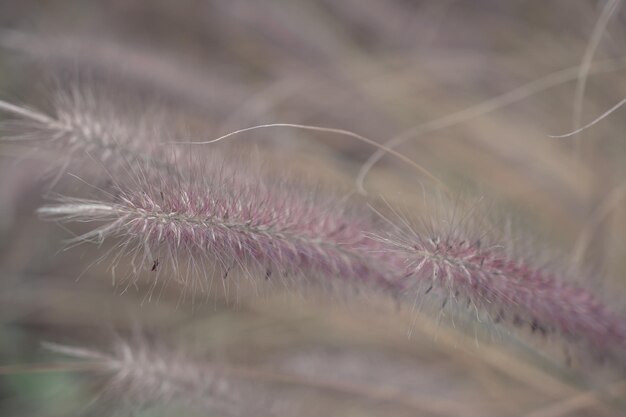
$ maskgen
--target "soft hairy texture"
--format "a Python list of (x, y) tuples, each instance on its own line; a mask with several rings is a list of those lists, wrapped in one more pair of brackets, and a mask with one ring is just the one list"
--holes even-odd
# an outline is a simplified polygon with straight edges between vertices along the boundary
[(471, 307), (479, 315), (486, 315), (494, 322), (502, 321), (517, 326), (527, 326), (532, 332), (544, 335), (554, 332), (571, 341), (581, 342), (585, 346), (583, 350), (599, 361), (610, 360), (620, 364), (626, 357), (626, 318), (614, 312), (588, 290), (575, 284), (567, 272), (560, 271), (556, 268), (543, 267), (532, 259), (514, 253), (507, 242), (489, 243), (488, 233), (484, 233), (478, 238), (462, 230), (456, 230), (450, 233), (419, 234), (405, 222), (406, 229), (394, 228), (392, 233), (374, 238), (386, 246), (386, 250), (403, 260), (405, 293), (413, 294), (418, 290), (421, 294), (438, 293), (448, 300), (457, 301)]
[(310, 186), (269, 181), (262, 173), (216, 152), (202, 155), (202, 162), (190, 156), (179, 160), (187, 174), (178, 176), (148, 175), (140, 168), (133, 171), (132, 179), (115, 181), (115, 188), (96, 199), (63, 198), (38, 210), (46, 218), (68, 222), (93, 223), (93, 228), (77, 238), (75, 242), (90, 241), (101, 244), (110, 238), (115, 239), (103, 256), (114, 270), (124, 261), (130, 262), (129, 285), (143, 270), (154, 276), (150, 296), (157, 287), (171, 281), (179, 282), (193, 295), (210, 293), (216, 282), (226, 283), (233, 268), (258, 281), (276, 281), (290, 286), (304, 282), (330, 287), (347, 284), (358, 289), (369, 289), (405, 300), (430, 299), (436, 292), (446, 300), (457, 300), (493, 321), (526, 327), (538, 334), (557, 333), (566, 340), (580, 342), (594, 359), (620, 362), (626, 355), (626, 322), (589, 291), (573, 283), (566, 274), (555, 269), (543, 268), (531, 258), (520, 256), (510, 249), (508, 243), (490, 244), (486, 233), (476, 239), (465, 227), (433, 226), (430, 234), (415, 232), (406, 220), (402, 228), (394, 224), (384, 230), (371, 213), (361, 211), (344, 201), (311, 190)]
[(92, 228), (74, 241), (111, 242), (99, 261), (108, 261), (115, 277), (118, 270), (125, 269), (123, 280), (131, 286), (144, 271), (153, 276), (150, 293), (172, 281), (179, 282), (192, 297), (213, 292), (213, 286), (226, 289), (229, 275), (234, 269), (257, 281), (277, 281), (290, 287), (305, 283), (332, 287), (348, 285), (361, 290), (367, 288), (396, 297), (426, 299), (433, 288), (447, 300), (459, 299), (498, 322), (502, 320), (517, 326), (526, 325), (537, 334), (558, 333), (570, 340), (582, 341), (595, 358), (620, 360), (626, 357), (626, 322), (585, 289), (572, 284), (563, 273), (539, 267), (531, 258), (520, 257), (504, 245), (486, 243), (486, 239), (473, 239), (462, 224), (453, 234), (445, 232), (446, 227), (434, 227), (429, 236), (414, 232), (410, 226), (381, 228), (374, 215), (330, 194), (316, 191), (311, 184), (269, 179), (262, 170), (222, 153), (212, 145), (166, 144), (169, 135), (161, 122), (147, 116), (131, 120), (133, 114), (99, 99), (95, 91), (75, 88), (56, 97), (55, 116), (0, 101), (0, 109), (20, 119), (4, 122), (5, 140), (34, 141), (43, 148), (63, 152), (64, 166), (76, 161), (85, 163), (85, 155), (98, 164), (106, 174), (92, 181), (101, 192), (94, 198), (63, 198), (40, 209), (40, 215), (54, 220), (94, 224)]
[(118, 341), (109, 352), (52, 344), (45, 344), (48, 349), (72, 357), (93, 362), (93, 369), (102, 373), (106, 380), (98, 401), (92, 402), (93, 412), (102, 407), (104, 415), (111, 415), (112, 410), (119, 415), (134, 415), (138, 412), (145, 411), (155, 406), (178, 406), (222, 416), (279, 416), (293, 408), (289, 403), (288, 398), (282, 398), (274, 387), (266, 381), (258, 381), (255, 374), (250, 375), (234, 370), (225, 363), (209, 359), (198, 360), (190, 357), (181, 350), (172, 348), (142, 339), (134, 342)]
[(3, 120), (0, 124), (2, 140), (26, 145), (32, 148), (53, 152), (54, 157), (49, 160), (52, 167), (62, 166), (59, 176), (71, 165), (89, 165), (114, 170), (126, 164), (139, 164), (154, 170), (173, 171), (165, 155), (175, 151), (160, 146), (168, 139), (167, 130), (156, 115), (147, 110), (139, 116), (118, 102), (113, 103), (103, 99), (104, 93), (91, 89), (75, 86), (66, 90), (59, 90), (53, 100), (54, 114), (50, 115), (43, 112), (0, 100), (0, 112), (10, 116), (9, 120)]
[(109, 238), (118, 238), (109, 252), (111, 265), (117, 265), (122, 259), (129, 260), (134, 271), (146, 270), (155, 275), (154, 286), (163, 277), (190, 285), (193, 292), (208, 292), (216, 274), (225, 280), (234, 267), (251, 277), (286, 282), (303, 278), (308, 282), (334, 285), (338, 283), (372, 285), (388, 290), (394, 289), (396, 273), (389, 265), (385, 253), (374, 254), (377, 243), (365, 234), (375, 230), (376, 221), (370, 212), (358, 209), (350, 204), (314, 191), (304, 184), (298, 185), (285, 181), (273, 182), (263, 178), (263, 174), (235, 161), (225, 161), (223, 154), (204, 155), (201, 163), (195, 163), (183, 158), (179, 161), (186, 166), (185, 172), (195, 172), (184, 178), (154, 174), (147, 179), (139, 169), (132, 180), (117, 181), (114, 191), (94, 200), (63, 198), (58, 202), (41, 208), (40, 212), (44, 217), (69, 222), (87, 222), (97, 224), (94, 228), (76, 239), (100, 243)]

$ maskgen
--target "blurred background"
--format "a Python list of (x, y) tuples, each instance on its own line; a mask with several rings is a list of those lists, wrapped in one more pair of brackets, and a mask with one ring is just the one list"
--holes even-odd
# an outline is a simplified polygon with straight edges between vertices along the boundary
[[(623, 313), (626, 290), (626, 122), (621, 108), (596, 125), (571, 138), (550, 138), (582, 127), (626, 97), (626, 12), (620, 1), (374, 0), (114, 0), (106, 2), (70, 0), (0, 0), (0, 99), (50, 110), (50, 91), (67, 82), (104, 86), (113, 93), (156, 103), (169, 121), (197, 138), (212, 138), (238, 129), (265, 123), (295, 123), (349, 130), (383, 143), (400, 142), (396, 149), (440, 179), (455, 195), (488, 201), (490, 208), (485, 216), (505, 217), (548, 250), (547, 262), (557, 258), (578, 267), (590, 287)], [(62, 368), (64, 357), (41, 348), (42, 341), (103, 348), (133, 328), (181, 344), (191, 353), (269, 374), (290, 375), (289, 382), (271, 380), (254, 384), (279, 411), (277, 415), (572, 416), (616, 416), (624, 414), (625, 385), (605, 378), (604, 368), (583, 374), (515, 339), (476, 325), (443, 325), (436, 315), (398, 308), (388, 300), (329, 300), (323, 294), (304, 297), (287, 293), (232, 300), (220, 296), (202, 305), (179, 304), (175, 294), (147, 304), (141, 289), (120, 294), (104, 264), (82, 273), (96, 256), (97, 248), (61, 249), (67, 233), (55, 224), (41, 222), (34, 211), (44, 203), (46, 166), (15, 144), (0, 142), (0, 416), (116, 415), (114, 400), (102, 409), (89, 405), (100, 387), (93, 373)], [(358, 141), (325, 133), (271, 128), (239, 139), (269, 160), (275, 159), (306, 177), (355, 189), (360, 170), (376, 149)], [(428, 218), (433, 207), (425, 203), (422, 187), (431, 180), (386, 155), (372, 167), (362, 183), (370, 196), (403, 205), (411, 215)], [(157, 404), (136, 415), (204, 415), (179, 405)]]

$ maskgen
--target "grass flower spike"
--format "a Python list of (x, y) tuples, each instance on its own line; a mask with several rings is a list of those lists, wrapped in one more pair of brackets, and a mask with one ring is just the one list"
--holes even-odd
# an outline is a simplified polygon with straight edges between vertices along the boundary
[(611, 360), (621, 364), (626, 357), (626, 319), (613, 311), (589, 290), (575, 284), (568, 273), (558, 268), (542, 267), (534, 258), (521, 256), (510, 248), (511, 242), (489, 242), (488, 233), (481, 233), (479, 238), (460, 227), (451, 232), (444, 232), (446, 228), (434, 228), (430, 233), (420, 234), (405, 222), (406, 228), (394, 227), (388, 235), (372, 237), (383, 244), (392, 256), (403, 260), (402, 268), (405, 279), (405, 293), (414, 298), (417, 291), (423, 298), (436, 293), (444, 298), (444, 303), (454, 302), (471, 308), (479, 317), (487, 315), (489, 320), (496, 323), (503, 322), (519, 327), (527, 327), (531, 332), (543, 335), (556, 334), (570, 341), (579, 342), (585, 347), (581, 351), (590, 353), (597, 361)]
[(214, 274), (226, 278), (233, 267), (270, 280), (304, 277), (311, 281), (316, 277), (324, 277), (329, 285), (335, 285), (334, 280), (350, 283), (375, 284), (387, 288), (393, 285), (393, 273), (370, 255), (376, 243), (364, 234), (377, 223), (366, 210), (360, 210), (309, 190), (304, 191), (286, 181), (273, 182), (234, 161), (223, 162), (223, 155), (204, 156), (201, 164), (187, 163), (188, 172), (195, 172), (191, 177), (161, 176), (148, 180), (139, 174), (134, 180), (118, 182), (114, 191), (94, 200), (63, 198), (58, 203), (42, 207), (39, 211), (44, 217), (64, 221), (97, 223), (96, 227), (74, 240), (102, 242), (106, 239), (118, 238), (109, 261), (115, 266), (122, 258), (130, 259), (134, 275), (143, 269), (156, 274), (155, 286), (160, 276), (193, 285), (195, 291), (208, 291)]

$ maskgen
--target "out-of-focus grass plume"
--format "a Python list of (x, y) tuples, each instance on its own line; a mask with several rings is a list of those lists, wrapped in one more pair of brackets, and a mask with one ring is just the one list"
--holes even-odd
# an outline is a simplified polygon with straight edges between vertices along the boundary
[[(36, 210), (59, 197), (107, 187), (126, 171), (139, 182), (152, 186), (151, 200), (167, 199), (156, 185), (163, 182), (176, 189), (181, 157), (212, 162), (201, 175), (221, 175), (222, 151), (247, 167), (262, 165), (267, 183), (311, 184), (317, 194), (335, 188), (335, 200), (363, 206), (359, 214), (384, 224), (388, 218), (399, 228), (440, 225), (448, 230), (471, 223), (473, 234), (498, 235), (535, 264), (570, 272), (564, 282), (587, 288), (617, 314), (626, 315), (626, 154), (624, 107), (573, 137), (552, 138), (585, 125), (626, 97), (626, 9), (619, 0), (530, 2), (526, 1), (295, 0), (149, 0), (82, 1), (5, 0), (0, 3), (0, 100), (30, 112), (30, 119), (0, 104), (0, 177), (0, 416), (124, 415), (142, 409), (137, 415), (216, 415), (581, 416), (618, 416), (626, 412), (624, 372), (611, 372), (620, 365), (577, 361), (568, 342), (505, 329), (460, 304), (441, 308), (442, 300), (421, 292), (415, 303), (357, 288), (265, 289), (265, 268), (233, 268), (221, 256), (213, 290), (191, 298), (166, 281), (154, 291), (151, 280), (132, 279), (132, 285), (113, 285), (109, 260), (96, 262), (112, 243), (63, 248), (62, 241), (96, 229), (90, 225), (64, 226), (42, 221)], [(398, 151), (424, 168), (421, 173), (389, 154), (368, 164), (377, 149), (352, 137), (329, 132), (276, 127), (244, 132), (218, 144), (173, 148), (172, 141), (207, 141), (239, 129), (273, 123), (312, 125), (354, 132)], [(302, 256), (296, 267), (315, 261), (318, 235), (311, 231), (311, 249), (288, 241), (272, 254)], [(352, 232), (332, 223), (310, 226), (342, 244)], [(341, 254), (321, 272), (360, 274)], [(160, 265), (153, 258), (140, 274), (150, 277)], [(227, 221), (237, 205), (234, 199), (222, 215)], [(343, 213), (327, 204), (328, 219)], [(308, 195), (310, 191), (298, 188), (286, 195)], [(206, 274), (214, 257), (200, 263)], [(113, 159), (111, 148), (125, 157)], [(71, 157), (84, 154), (79, 165)], [(213, 177), (198, 182), (213, 185)], [(19, 135), (28, 127), (32, 136)]]

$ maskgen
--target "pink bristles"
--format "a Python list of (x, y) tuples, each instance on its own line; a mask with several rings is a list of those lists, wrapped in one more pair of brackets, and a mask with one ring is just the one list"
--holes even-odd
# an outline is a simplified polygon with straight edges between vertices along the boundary
[(532, 332), (541, 334), (558, 333), (568, 340), (582, 342), (595, 359), (612, 359), (623, 360), (626, 356), (626, 320), (613, 312), (588, 290), (574, 284), (565, 273), (540, 267), (531, 260), (507, 251), (506, 244), (493, 244), (463, 236), (459, 233), (424, 238), (416, 233), (404, 231), (374, 238), (385, 245), (391, 254), (403, 260), (404, 293), (412, 294), (416, 291), (440, 293), (447, 300), (458, 301), (474, 308), (477, 313), (485, 313), (495, 322), (505, 321), (517, 326), (527, 325)]
[(110, 259), (114, 264), (123, 256), (129, 259), (134, 268), (160, 273), (165, 270), (173, 279), (203, 287), (209, 283), (215, 270), (225, 277), (232, 268), (239, 268), (267, 278), (304, 276), (308, 281), (319, 279), (333, 285), (338, 282), (372, 284), (386, 288), (392, 288), (395, 274), (381, 262), (385, 255), (370, 254), (378, 244), (367, 236), (365, 231), (371, 231), (374, 223), (371, 213), (350, 208), (350, 204), (334, 202), (307, 189), (299, 189), (292, 184), (265, 182), (260, 174), (246, 174), (247, 168), (232, 161), (225, 163), (217, 153), (202, 164), (205, 169), (187, 167), (193, 178), (186, 178), (158, 175), (141, 176), (117, 185), (115, 191), (96, 200), (76, 199), (61, 199), (59, 203), (42, 207), (39, 212), (46, 217), (63, 221), (98, 222), (98, 226), (77, 239), (101, 242), (111, 237), (119, 238), (115, 247), (119, 251)]

